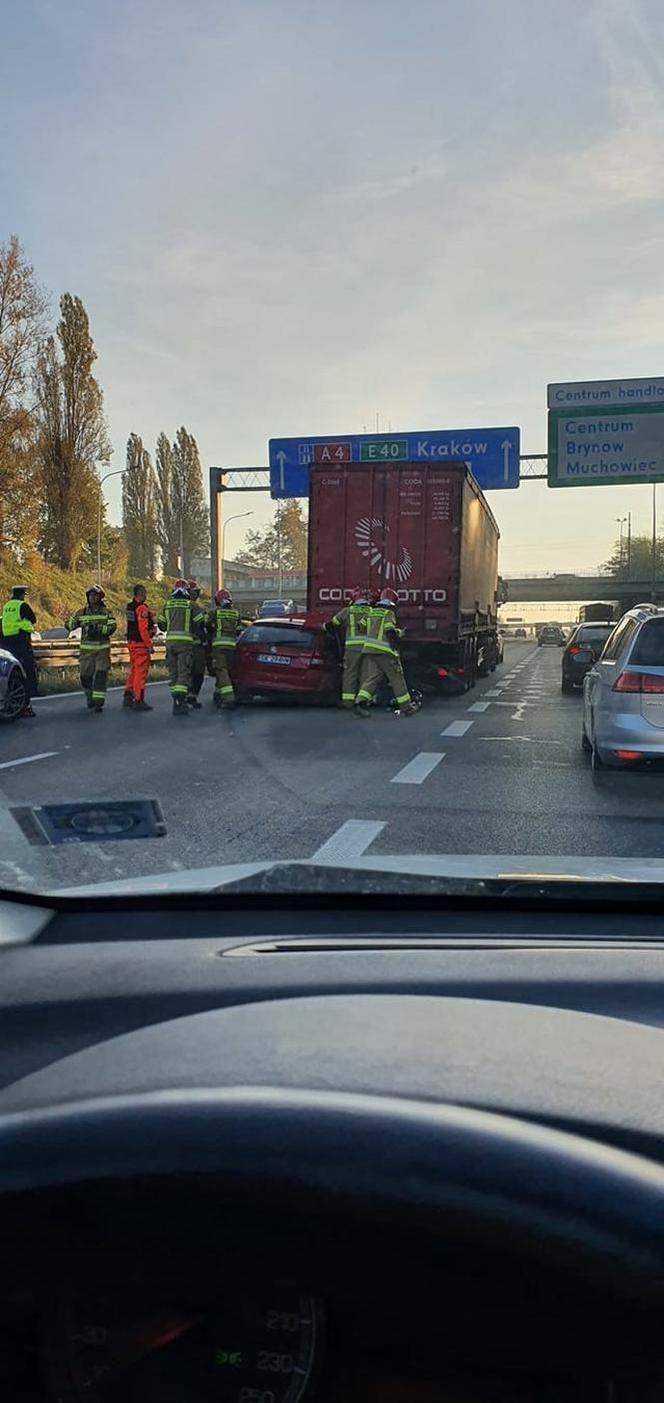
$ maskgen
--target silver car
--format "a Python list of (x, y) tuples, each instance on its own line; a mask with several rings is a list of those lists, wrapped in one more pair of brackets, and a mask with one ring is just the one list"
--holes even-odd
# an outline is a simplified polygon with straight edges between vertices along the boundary
[(25, 673), (21, 663), (9, 652), (5, 649), (0, 647), (0, 722), (16, 721), (28, 704), (28, 691)]
[(664, 609), (645, 603), (629, 610), (609, 635), (601, 655), (584, 679), (584, 704), (582, 745), (592, 756), (593, 770), (604, 766), (625, 767), (653, 758), (664, 758)]

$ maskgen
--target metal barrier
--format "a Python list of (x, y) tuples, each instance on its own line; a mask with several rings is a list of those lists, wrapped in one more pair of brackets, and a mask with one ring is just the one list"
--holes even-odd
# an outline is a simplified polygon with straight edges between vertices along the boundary
[[(77, 667), (79, 660), (79, 645), (76, 639), (42, 639), (33, 642), (33, 651), (36, 663), (40, 669)], [(129, 658), (126, 642), (122, 640), (117, 641), (111, 640), (111, 666), (128, 665)], [(155, 662), (165, 660), (165, 645), (162, 639), (154, 643), (152, 657)]]

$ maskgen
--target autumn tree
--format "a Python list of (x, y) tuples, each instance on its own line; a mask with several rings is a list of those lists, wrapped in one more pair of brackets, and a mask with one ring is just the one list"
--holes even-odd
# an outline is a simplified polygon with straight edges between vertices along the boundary
[(171, 509), (176, 555), (180, 560), (180, 569), (185, 576), (190, 574), (192, 557), (208, 554), (210, 548), (208, 512), (204, 493), (202, 472), (198, 447), (194, 437), (182, 426), (177, 432), (172, 451), (172, 466)]
[(153, 579), (156, 573), (157, 533), (156, 488), (154, 472), (149, 452), (145, 448), (139, 435), (131, 433), (127, 442), (126, 457), (127, 470), (123, 477), (122, 505), (124, 538), (128, 553), (129, 571), (138, 578)]
[(79, 297), (65, 293), (60, 300), (60, 317), (56, 338), (50, 335), (38, 354), (35, 375), (39, 454), (42, 471), (43, 510), (42, 547), (46, 558), (64, 569), (74, 569), (85, 552), (85, 546), (95, 538), (100, 487), (96, 471), (97, 463), (108, 463), (111, 452), (104, 415), (102, 391), (92, 373), (96, 354), (86, 311)]
[(288, 499), (278, 503), (273, 520), (264, 530), (250, 530), (246, 532), (243, 546), (235, 558), (237, 562), (261, 569), (277, 570), (280, 564), (283, 572), (302, 572), (306, 569), (307, 557), (307, 524), (300, 501), (296, 499)]
[(0, 244), (0, 538), (11, 539), (22, 545), (35, 535), (38, 512), (39, 492), (35, 491), (31, 381), (38, 346), (46, 332), (47, 296), (36, 280), (32, 266), (27, 262), (18, 238), (13, 235), (6, 244)]
[(179, 549), (179, 524), (174, 499), (173, 474), (173, 452), (171, 444), (166, 434), (162, 432), (159, 436), (156, 447), (156, 505), (157, 535), (162, 557), (162, 568), (165, 575), (173, 577), (178, 571), (177, 560)]

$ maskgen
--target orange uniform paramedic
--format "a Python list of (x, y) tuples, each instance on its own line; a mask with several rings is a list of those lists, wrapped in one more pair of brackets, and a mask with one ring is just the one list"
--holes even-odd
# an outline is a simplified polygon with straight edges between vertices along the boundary
[(127, 644), (129, 655), (129, 670), (125, 686), (123, 705), (128, 708), (140, 711), (149, 711), (153, 709), (145, 700), (145, 691), (149, 670), (155, 624), (153, 616), (146, 603), (146, 590), (142, 585), (135, 585), (133, 595), (126, 607)]

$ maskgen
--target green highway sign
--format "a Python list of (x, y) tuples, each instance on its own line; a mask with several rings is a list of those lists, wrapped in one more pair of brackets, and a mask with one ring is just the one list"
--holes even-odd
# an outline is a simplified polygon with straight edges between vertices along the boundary
[(664, 480), (664, 404), (633, 404), (626, 408), (599, 406), (550, 410), (548, 417), (548, 483), (550, 487), (565, 487), (658, 482)]
[(408, 454), (408, 439), (390, 439), (364, 440), (360, 441), (360, 462), (406, 461)]

